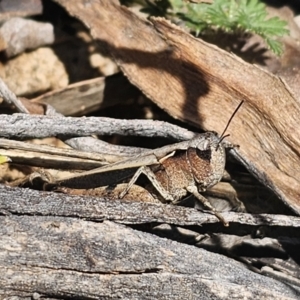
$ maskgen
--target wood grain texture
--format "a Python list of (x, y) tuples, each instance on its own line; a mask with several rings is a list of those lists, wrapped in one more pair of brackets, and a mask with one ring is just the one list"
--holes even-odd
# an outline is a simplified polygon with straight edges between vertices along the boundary
[(196, 299), (200, 296), (206, 299), (225, 299), (242, 296), (253, 299), (271, 298), (282, 299), (295, 299), (300, 295), (297, 289), (267, 277), (251, 272), (240, 263), (217, 254), (134, 230), (111, 222), (97, 223), (72, 218), (52, 217), (7, 216), (0, 218), (0, 231), (1, 235), (0, 246), (0, 296), (11, 296), (16, 295), (25, 297), (37, 293), (55, 298), (68, 297), (78, 297), (84, 299)]
[[(154, 223), (201, 226), (205, 223), (219, 222), (214, 215), (202, 213), (194, 209), (160, 204), (136, 202), (114, 201), (95, 197), (71, 196), (19, 188), (11, 188), (0, 184), (0, 297), (14, 296), (18, 299), (27, 299), (41, 296), (45, 298), (57, 299), (75, 297), (86, 299), (198, 299), (200, 294), (204, 299), (227, 299), (231, 297), (251, 299), (297, 299), (300, 295), (300, 288), (290, 282), (285, 284), (281, 276), (278, 280), (252, 272), (244, 265), (230, 258), (201, 249), (194, 246), (176, 242), (114, 223), (133, 224)], [(298, 217), (228, 213), (223, 215), (241, 226), (245, 225), (255, 228), (261, 225), (271, 229), (280, 227), (287, 232), (300, 226), (300, 221)]]
[[(134, 202), (106, 199), (105, 197), (79, 196), (73, 196), (50, 192), (41, 192), (23, 188), (12, 188), (0, 185), (0, 210), (2, 214), (8, 215), (12, 214), (33, 216), (38, 215), (47, 216), (76, 217), (91, 220), (96, 222), (106, 220), (112, 221), (125, 224), (165, 223), (180, 226), (187, 226), (219, 223), (219, 221), (213, 214), (206, 212), (202, 212), (192, 208), (164, 204), (160, 203)], [(227, 221), (234, 224), (253, 226), (260, 226), (294, 228), (300, 228), (300, 218), (291, 216), (267, 214), (261, 214), (253, 215), (245, 213), (223, 212), (222, 214)]]
[(163, 19), (151, 19), (151, 23), (141, 19), (126, 8), (119, 5), (117, 1), (105, 0), (93, 1), (73, 0), (75, 1), (55, 0), (66, 8), (70, 14), (77, 17), (90, 29), (91, 33), (117, 62), (130, 81), (140, 89), (151, 99), (174, 117), (184, 120), (208, 130), (222, 131), (234, 109), (242, 99), (245, 103), (230, 125), (230, 141), (240, 145), (240, 149), (232, 152), (243, 164), (267, 186), (271, 188), (279, 197), (297, 212), (300, 213), (300, 184), (298, 179), (300, 172), (300, 134), (298, 118), (300, 111), (299, 100), (295, 98), (289, 88), (281, 79), (218, 48), (193, 37), (179, 28)]
[(72, 117), (66, 117), (59, 115), (50, 116), (22, 114), (14, 114), (12, 115), (1, 115), (0, 124), (0, 136), (5, 138), (18, 139), (41, 138), (55, 136), (67, 137), (74, 136), (86, 137), (92, 135), (111, 135), (116, 134), (138, 136), (161, 137), (178, 140), (187, 140), (194, 137), (195, 133), (175, 125), (163, 121), (143, 120), (135, 119), (131, 120), (123, 119), (117, 119), (105, 117), (82, 117), (78, 118)]

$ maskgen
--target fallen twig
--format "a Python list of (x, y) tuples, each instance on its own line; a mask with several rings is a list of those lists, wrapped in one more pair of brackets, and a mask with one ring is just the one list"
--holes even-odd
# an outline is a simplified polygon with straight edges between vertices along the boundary
[(62, 136), (66, 138), (72, 136), (108, 135), (116, 134), (123, 135), (154, 137), (163, 137), (179, 141), (188, 140), (194, 137), (196, 134), (178, 126), (161, 121), (145, 120), (124, 120), (102, 117), (87, 117), (77, 118), (57, 116), (25, 115), (27, 114), (15, 114), (13, 115), (2, 115), (0, 121), (0, 136), (7, 138), (23, 139), (38, 138), (42, 138), (54, 136)]
[[(172, 224), (181, 226), (198, 225), (213, 223), (218, 223), (219, 221), (213, 214), (201, 212), (195, 209), (171, 205), (140, 202), (130, 202), (114, 200), (108, 200), (95, 197), (73, 196), (50, 192), (41, 192), (28, 189), (12, 188), (0, 185), (0, 211), (12, 214), (61, 216), (69, 217), (74, 216), (96, 221), (109, 220), (125, 224), (138, 224), (156, 222)], [(226, 212), (221, 213), (229, 223), (236, 223), (253, 226), (269, 226), (300, 227), (300, 217), (281, 215), (263, 214), (255, 215), (242, 213)]]
[(0, 97), (2, 97), (5, 103), (6, 103), (9, 105), (14, 105), (20, 113), (26, 113), (28, 114), (29, 112), (25, 106), (22, 103), (16, 96), (8, 87), (0, 77)]

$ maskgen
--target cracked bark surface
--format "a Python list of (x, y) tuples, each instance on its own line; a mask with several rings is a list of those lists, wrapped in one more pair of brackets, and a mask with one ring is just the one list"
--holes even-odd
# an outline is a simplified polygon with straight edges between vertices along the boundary
[[(184, 208), (165, 205), (155, 205), (147, 203), (131, 203), (103, 200), (90, 197), (76, 197), (24, 189), (1, 186), (0, 193), (0, 236), (0, 293), (1, 297), (16, 296), (18, 300), (39, 295), (56, 299), (60, 298), (79, 297), (83, 299), (196, 299), (200, 297), (207, 299), (224, 299), (243, 296), (249, 299), (274, 298), (279, 299), (297, 299), (300, 294), (300, 288), (250, 271), (245, 265), (227, 257), (192, 246), (162, 238), (146, 232), (142, 232), (108, 220), (113, 220), (130, 224), (147, 222), (168, 221), (175, 224), (188, 224), (187, 220), (203, 214), (196, 211), (192, 214), (193, 209)], [(216, 218), (211, 215), (211, 223)]]
[(23, 297), (31, 296), (34, 292), (55, 297), (70, 297), (74, 296), (91, 299), (154, 299), (195, 299), (200, 296), (207, 299), (223, 299), (244, 295), (251, 299), (272, 298), (289, 299), (296, 298), (300, 294), (294, 288), (267, 277), (263, 277), (248, 270), (240, 263), (220, 255), (141, 232), (107, 221), (99, 223), (71, 218), (57, 217), (44, 217), (40, 216), (32, 217), (7, 216), (0, 218), (2, 238), (0, 244), (1, 249), (10, 251), (2, 251), (0, 264), (1, 266), (0, 285), (5, 288), (0, 289), (0, 295), (5, 296), (17, 295)]

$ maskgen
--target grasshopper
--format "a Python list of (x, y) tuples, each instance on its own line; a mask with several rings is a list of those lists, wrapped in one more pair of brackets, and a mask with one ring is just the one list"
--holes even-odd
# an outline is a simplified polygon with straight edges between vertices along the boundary
[[(147, 151), (137, 156), (79, 174), (65, 178), (54, 183), (61, 185), (68, 185), (68, 181), (84, 180), (95, 181), (95, 175), (107, 174), (108, 172), (117, 171), (122, 179), (128, 177), (134, 174), (124, 190), (118, 195), (121, 199), (126, 195), (141, 174), (145, 175), (163, 199), (174, 204), (178, 203), (181, 199), (189, 194), (194, 195), (205, 207), (209, 209), (227, 226), (229, 225), (204, 196), (200, 194), (216, 184), (220, 181), (224, 173), (226, 158), (226, 148), (232, 148), (237, 147), (223, 140), (229, 135), (224, 135), (233, 117), (243, 102), (241, 102), (232, 115), (220, 138), (217, 133), (212, 131), (196, 135), (193, 139), (169, 145), (156, 149)], [(92, 184), (97, 184), (97, 181)]]

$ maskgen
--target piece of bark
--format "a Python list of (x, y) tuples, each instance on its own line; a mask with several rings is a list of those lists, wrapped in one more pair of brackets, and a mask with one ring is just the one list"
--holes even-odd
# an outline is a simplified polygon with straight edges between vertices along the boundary
[[(71, 297), (83, 299), (183, 299), (199, 299), (199, 295), (205, 299), (227, 299), (231, 298), (256, 299), (297, 299), (297, 292), (293, 292), (288, 287), (284, 287), (279, 290), (271, 291), (271, 284), (278, 284), (275, 280), (266, 284), (267, 280), (263, 280), (260, 285), (246, 281), (242, 284), (223, 281), (213, 278), (205, 278), (201, 275), (192, 274), (174, 274), (170, 273), (154, 274), (149, 273), (140, 275), (132, 274), (107, 275), (82, 273), (65, 270), (55, 270), (51, 271), (44, 268), (30, 268), (23, 266), (18, 268), (4, 268), (3, 270), (10, 274), (10, 280), (2, 280), (3, 284), (9, 288), (12, 287), (12, 291), (4, 290), (0, 290), (0, 295), (10, 296), (29, 297), (34, 300), (33, 295), (42, 296), (42, 299), (58, 299)], [(22, 282), (19, 278), (25, 277)]]
[[(0, 210), (2, 214), (9, 215), (13, 214), (22, 215), (46, 215), (50, 216), (57, 215), (64, 217), (72, 217), (76, 216), (82, 219), (94, 220), (98, 222), (101, 220), (114, 220), (118, 222), (132, 224), (165, 222), (183, 225), (199, 225), (212, 222), (219, 222), (215, 217), (209, 214), (203, 214), (195, 210), (181, 207), (176, 207), (168, 205), (150, 205), (146, 203), (133, 203), (121, 201), (111, 201), (93, 197), (66, 197), (65, 195), (34, 191), (29, 189), (16, 189), (0, 186)], [(266, 226), (273, 232), (272, 227), (275, 226), (275, 230), (281, 227), (282, 231), (292, 236), (293, 234), (291, 229), (295, 229), (295, 233), (297, 237), (296, 228), (300, 226), (299, 218), (295, 217), (274, 215), (261, 215), (253, 216), (246, 214), (236, 214), (230, 213), (225, 215), (231, 221), (239, 223), (239, 228), (245, 224), (255, 226)], [(283, 283), (286, 279), (290, 284), (291, 282), (284, 274), (277, 274)], [(45, 276), (45, 280), (51, 282), (53, 278)], [(292, 283), (297, 285), (298, 281), (292, 278)], [(15, 276), (25, 276), (21, 272)], [(254, 230), (248, 227), (248, 233)], [(57, 222), (52, 222), (56, 226)], [(63, 278), (66, 275), (62, 274)]]
[(91, 31), (92, 36), (100, 42), (117, 62), (130, 81), (138, 87), (153, 101), (175, 117), (206, 129), (222, 132), (234, 109), (242, 99), (245, 103), (233, 120), (230, 129), (230, 141), (240, 145), (240, 149), (231, 151), (260, 181), (270, 188), (285, 202), (300, 214), (300, 184), (298, 179), (300, 172), (300, 135), (298, 117), (300, 113), (300, 104), (282, 80), (214, 46), (193, 37), (176, 26), (161, 18), (152, 18), (151, 23), (141, 19), (126, 8), (111, 0), (91, 1), (75, 0), (71, 2), (64, 0), (54, 0), (66, 8), (70, 14), (79, 18)]
[[(106, 198), (88, 196), (73, 196), (50, 192), (41, 192), (29, 189), (11, 188), (0, 184), (0, 211), (5, 214), (59, 216), (64, 216), (84, 218), (96, 221), (109, 220), (125, 224), (165, 223), (183, 226), (210, 224), (218, 223), (219, 221), (214, 215), (208, 212), (204, 213), (195, 209), (178, 206), (164, 204), (140, 202), (130, 202), (118, 200), (112, 201)], [(300, 227), (300, 218), (291, 216), (266, 214), (253, 215), (244, 213), (225, 212), (221, 215), (230, 223), (238, 223), (239, 225), (260, 226), (275, 226), (292, 227), (296, 228)]]
[(72, 84), (65, 88), (49, 92), (31, 100), (33, 102), (41, 101), (54, 107), (56, 111), (64, 115), (80, 116), (115, 104), (124, 102), (139, 95), (140, 91), (128, 82), (127, 78), (119, 74), (111, 76), (95, 78)]
[(182, 244), (109, 222), (99, 223), (71, 218), (53, 217), (6, 216), (0, 218), (0, 231), (1, 235), (0, 246), (0, 288), (0, 295), (14, 295), (27, 296), (37, 293), (56, 298), (67, 297), (86, 297), (90, 299), (113, 299), (117, 298), (132, 299), (136, 298), (141, 299), (196, 299), (200, 294), (203, 298), (216, 299), (228, 299), (228, 297), (245, 297), (251, 299), (271, 298), (290, 299), (296, 299), (300, 294), (298, 288), (252, 272), (242, 264), (223, 256), (190, 246)]

